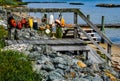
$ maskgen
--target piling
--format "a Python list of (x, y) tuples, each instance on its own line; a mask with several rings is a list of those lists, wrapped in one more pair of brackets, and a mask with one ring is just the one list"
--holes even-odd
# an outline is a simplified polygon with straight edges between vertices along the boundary
[[(103, 32), (101, 33), (105, 33), (104, 26), (104, 16), (102, 16), (101, 23), (101, 29), (99, 29)], [(104, 43), (104, 40), (101, 36), (101, 43)]]

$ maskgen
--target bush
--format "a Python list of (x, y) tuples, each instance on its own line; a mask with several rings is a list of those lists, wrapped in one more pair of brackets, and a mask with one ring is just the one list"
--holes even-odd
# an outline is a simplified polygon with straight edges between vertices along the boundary
[(32, 68), (32, 64), (31, 61), (27, 60), (27, 57), (23, 55), (23, 54), (16, 51), (12, 51), (8, 50), (10, 51), (0, 51), (0, 81), (41, 81), (42, 79), (41, 75), (36, 73), (37, 72), (34, 72)]
[(3, 48), (5, 45), (4, 40), (8, 35), (7, 29), (6, 31), (3, 26), (0, 26), (0, 48)]

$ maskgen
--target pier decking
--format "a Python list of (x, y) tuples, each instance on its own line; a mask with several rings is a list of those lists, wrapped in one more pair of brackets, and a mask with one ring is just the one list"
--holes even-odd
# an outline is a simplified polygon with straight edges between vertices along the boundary
[(54, 39), (56, 40), (48, 39), (38, 39), (34, 40), (7, 40), (5, 41), (7, 45), (18, 44), (26, 44), (41, 45), (48, 45), (52, 47), (54, 49), (52, 50), (59, 51), (72, 51), (76, 50), (83, 51), (88, 51), (86, 48), (86, 43), (80, 39)]

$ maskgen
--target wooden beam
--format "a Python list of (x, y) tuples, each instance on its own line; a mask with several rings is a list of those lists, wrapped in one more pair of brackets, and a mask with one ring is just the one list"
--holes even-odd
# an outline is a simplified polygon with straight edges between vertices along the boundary
[(21, 12), (19, 11), (26, 12), (42, 12), (40, 13), (49, 12), (47, 13), (52, 12), (74, 12), (78, 9), (76, 8), (29, 8), (25, 7), (27, 8), (6, 8), (6, 9), (16, 12)]

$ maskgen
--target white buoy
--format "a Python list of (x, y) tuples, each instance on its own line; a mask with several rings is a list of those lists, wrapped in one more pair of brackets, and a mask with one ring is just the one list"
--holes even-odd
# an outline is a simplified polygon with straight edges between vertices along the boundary
[(54, 22), (54, 16), (52, 15), (50, 15), (49, 23), (51, 26)]

